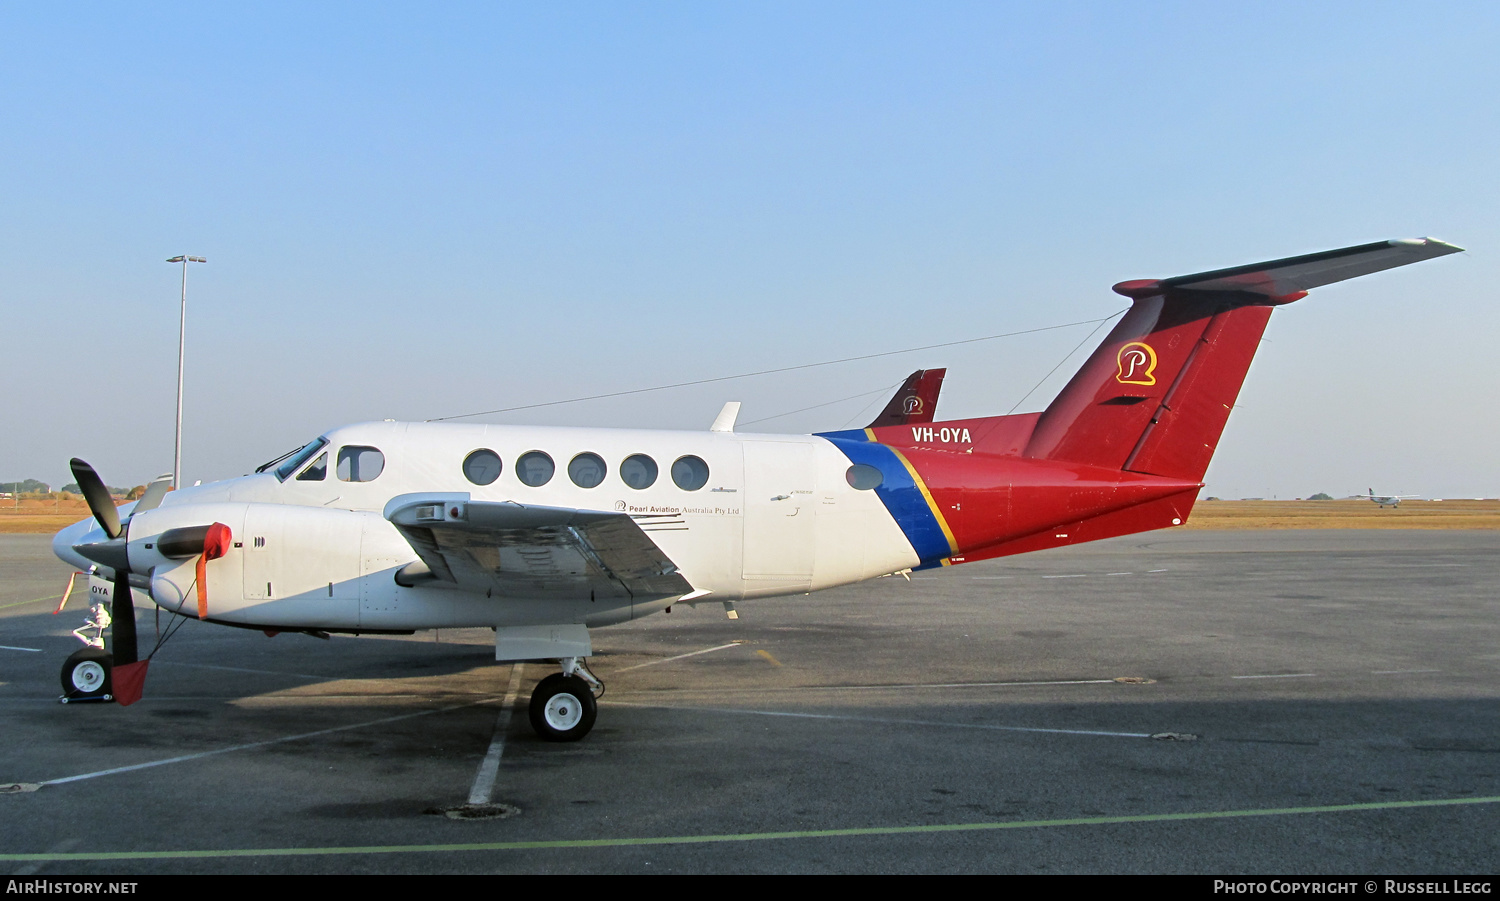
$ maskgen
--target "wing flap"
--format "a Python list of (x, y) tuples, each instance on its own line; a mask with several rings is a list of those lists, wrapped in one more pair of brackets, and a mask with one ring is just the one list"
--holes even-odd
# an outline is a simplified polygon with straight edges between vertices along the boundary
[(643, 601), (683, 595), (693, 590), (674, 564), (627, 514), (573, 509), (420, 497), (388, 510), (387, 517), (439, 579), (473, 590), (483, 590), (506, 597), (564, 600), (622, 598)]

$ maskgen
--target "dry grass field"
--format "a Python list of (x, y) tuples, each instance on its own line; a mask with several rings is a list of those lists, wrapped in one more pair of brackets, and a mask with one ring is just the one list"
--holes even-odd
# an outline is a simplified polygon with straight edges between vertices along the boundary
[(19, 503), (13, 498), (0, 499), (0, 533), (51, 533), (90, 515), (87, 505), (82, 498), (71, 496), (67, 499), (22, 498)]
[[(1500, 529), (1500, 500), (1404, 501), (1398, 508), (1381, 508), (1367, 500), (1297, 501), (1220, 501), (1198, 501), (1185, 528), (1196, 529), (1313, 529), (1333, 528), (1450, 529)], [(67, 500), (23, 499), (18, 507), (11, 501), (0, 505), (0, 533), (51, 533), (90, 515), (81, 497)]]
[(1480, 500), (1404, 501), (1397, 507), (1381, 508), (1367, 499), (1347, 499), (1324, 501), (1198, 501), (1185, 528), (1204, 529), (1500, 529), (1500, 500)]

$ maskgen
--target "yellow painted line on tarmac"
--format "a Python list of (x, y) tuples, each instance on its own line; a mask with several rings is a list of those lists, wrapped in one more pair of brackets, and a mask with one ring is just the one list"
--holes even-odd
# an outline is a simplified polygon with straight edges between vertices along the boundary
[(44, 601), (56, 600), (60, 598), (62, 594), (58, 594), (32, 600), (16, 602), (0, 605), (0, 609), (5, 609), (37, 603)]
[(781, 667), (783, 664), (779, 661), (768, 651), (760, 648), (756, 653), (774, 666)]
[(440, 853), (656, 846), (900, 835), (918, 835), (1058, 827), (1183, 822), (1326, 813), (1345, 813), (1462, 806), (1500, 803), (1500, 796), (1380, 802), (1337, 805), (1055, 819), (726, 834), (707, 834), (674, 836), (469, 843), (354, 846), (337, 847), (45, 853), (0, 853), (0, 861), (82, 861), (238, 858), (285, 856), (325, 856), (412, 853)]

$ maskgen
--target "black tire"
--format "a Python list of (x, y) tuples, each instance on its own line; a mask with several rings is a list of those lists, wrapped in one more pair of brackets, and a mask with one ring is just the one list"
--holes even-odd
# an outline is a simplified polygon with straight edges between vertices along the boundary
[(532, 727), (541, 738), (548, 741), (578, 741), (590, 732), (596, 719), (597, 707), (591, 688), (583, 678), (556, 673), (543, 679), (533, 691), (529, 705), (529, 715)]
[(101, 698), (112, 694), (112, 655), (103, 650), (85, 646), (69, 656), (62, 667), (61, 680), (64, 696), (69, 699)]

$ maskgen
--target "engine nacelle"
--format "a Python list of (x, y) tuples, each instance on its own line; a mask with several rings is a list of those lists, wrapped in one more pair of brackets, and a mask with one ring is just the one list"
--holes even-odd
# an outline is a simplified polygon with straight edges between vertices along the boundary
[(394, 598), (393, 572), (417, 557), (378, 513), (286, 505), (250, 503), (211, 503), (160, 507), (131, 520), (129, 552), (133, 571), (151, 573), (152, 599), (165, 609), (191, 616), (198, 615), (198, 557), (169, 557), (158, 541), (166, 531), (218, 522), (229, 526), (234, 539), (222, 557), (205, 561), (202, 569), (206, 584), (208, 619), (289, 628), (359, 629), (362, 598), (379, 611), (384, 593)]

